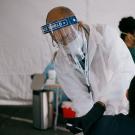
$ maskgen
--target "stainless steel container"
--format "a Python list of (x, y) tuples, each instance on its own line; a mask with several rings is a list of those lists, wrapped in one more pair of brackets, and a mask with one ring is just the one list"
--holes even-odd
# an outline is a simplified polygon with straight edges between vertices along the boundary
[(41, 129), (45, 129), (49, 128), (53, 126), (53, 93), (52, 91), (44, 90), (33, 90), (33, 124), (35, 128)]

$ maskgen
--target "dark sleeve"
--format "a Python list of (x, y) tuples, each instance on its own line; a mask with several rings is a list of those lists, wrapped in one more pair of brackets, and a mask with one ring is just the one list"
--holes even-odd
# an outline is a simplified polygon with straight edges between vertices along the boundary
[(88, 135), (89, 131), (92, 126), (97, 120), (101, 118), (105, 110), (105, 106), (100, 103), (101, 102), (96, 102), (90, 111), (84, 116), (82, 126), (83, 124), (83, 127), (84, 135)]

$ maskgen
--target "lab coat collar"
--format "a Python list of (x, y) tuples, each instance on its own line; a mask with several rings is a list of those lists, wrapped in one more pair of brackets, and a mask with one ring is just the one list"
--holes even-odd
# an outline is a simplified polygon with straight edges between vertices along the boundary
[(98, 46), (99, 45), (103, 42), (102, 41), (103, 38), (99, 32), (97, 31), (95, 26), (91, 26), (90, 29), (90, 33), (88, 47), (88, 52), (89, 62), (89, 66), (91, 64), (94, 56), (96, 52), (96, 50)]

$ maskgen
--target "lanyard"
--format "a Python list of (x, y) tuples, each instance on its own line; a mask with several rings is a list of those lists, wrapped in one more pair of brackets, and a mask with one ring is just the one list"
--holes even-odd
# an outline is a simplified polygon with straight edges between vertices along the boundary
[[(85, 59), (85, 66), (84, 71), (77, 57), (75, 56), (73, 56), (73, 58), (75, 62), (76, 66), (75, 64), (76, 69), (77, 69), (83, 74), (84, 74), (87, 86), (89, 87), (90, 85), (89, 76), (89, 71), (88, 73), (89, 69), (88, 55), (88, 44), (87, 41), (85, 46), (84, 44), (85, 57), (84, 55)], [(83, 34), (83, 40), (84, 38), (84, 32)]]

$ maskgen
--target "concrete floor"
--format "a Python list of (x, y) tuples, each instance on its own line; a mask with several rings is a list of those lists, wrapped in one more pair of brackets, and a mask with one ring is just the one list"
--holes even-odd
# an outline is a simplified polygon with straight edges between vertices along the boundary
[(30, 106), (20, 107), (19, 105), (18, 107), (14, 106), (0, 106), (0, 135), (72, 135), (72, 134), (66, 131), (58, 130), (60, 129), (55, 130), (52, 128), (45, 130), (40, 130), (33, 128), (32, 115), (32, 107)]

